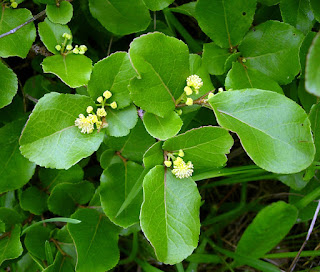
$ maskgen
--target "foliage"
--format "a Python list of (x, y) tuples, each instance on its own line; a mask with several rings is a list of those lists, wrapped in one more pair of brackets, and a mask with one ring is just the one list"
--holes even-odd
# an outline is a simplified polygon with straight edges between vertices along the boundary
[[(139, 267), (144, 271), (175, 271), (174, 264), (178, 272), (239, 270), (280, 271), (290, 266), (289, 258), (295, 257), (299, 248), (289, 237), (303, 237), (308, 228), (307, 222), (313, 218), (320, 195), (319, 183), (320, 155), (320, 42), (319, 34), (320, 8), (317, 0), (198, 0), (194, 2), (179, 0), (79, 0), (1, 0), (0, 42), (0, 271), (77, 271), (81, 272), (134, 271)], [(309, 266), (319, 251), (302, 251), (301, 256), (308, 257)], [(269, 261), (284, 258), (284, 262)]]

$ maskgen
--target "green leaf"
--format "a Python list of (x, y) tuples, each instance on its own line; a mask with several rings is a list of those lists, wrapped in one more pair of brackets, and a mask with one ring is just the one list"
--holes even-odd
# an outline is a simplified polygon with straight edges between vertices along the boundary
[(160, 142), (157, 142), (148, 149), (145, 153), (143, 158), (143, 162), (144, 166), (146, 169), (150, 169), (157, 165), (162, 165), (164, 161), (164, 156), (163, 152), (162, 147), (163, 142), (159, 141)]
[(6, 106), (12, 102), (13, 98), (16, 94), (18, 89), (18, 80), (16, 74), (9, 68), (3, 63), (0, 60), (0, 108), (2, 108)]
[(278, 83), (264, 74), (259, 71), (245, 66), (245, 64), (241, 64), (237, 62), (233, 62), (232, 69), (228, 73), (225, 82), (225, 86), (227, 90), (230, 89), (237, 90), (250, 88), (254, 88), (273, 91), (282, 94), (284, 93)]
[(149, 12), (142, 0), (124, 0), (126, 1), (110, 0), (106, 1), (102, 0), (89, 0), (89, 5), (90, 11), (93, 17), (97, 19), (107, 30), (117, 35), (125, 35), (145, 30), (148, 26), (150, 22), (150, 17)]
[(92, 73), (90, 80), (88, 84), (88, 92), (93, 99), (95, 100), (102, 95), (105, 90), (109, 90), (112, 94), (111, 101), (116, 101), (119, 109), (126, 107), (130, 105), (131, 101), (129, 94), (128, 86), (131, 78), (135, 77), (136, 73), (131, 65), (130, 60), (127, 53), (123, 52), (118, 52), (113, 54), (108, 57), (101, 60), (94, 65)]
[(124, 137), (106, 137), (104, 141), (113, 150), (110, 155), (114, 156), (114, 151), (119, 151), (123, 157), (134, 161), (141, 162), (144, 154), (149, 147), (155, 142), (155, 139), (148, 134), (141, 120), (139, 118), (137, 124), (131, 131), (130, 134)]
[(44, 168), (40, 168), (39, 173), (39, 177), (42, 184), (44, 188), (50, 192), (51, 192), (54, 187), (58, 184), (63, 183), (76, 183), (83, 180), (84, 174), (84, 172), (81, 167), (77, 164), (67, 170), (61, 170)]
[(320, 103), (318, 103), (311, 108), (310, 112), (309, 117), (311, 124), (311, 128), (313, 132), (314, 141), (316, 149), (316, 154), (314, 159), (315, 161), (319, 161), (320, 159)]
[[(56, 45), (61, 45), (64, 41), (65, 39), (61, 36), (65, 33), (72, 34), (68, 26), (55, 23), (52, 23), (47, 17), (44, 21), (38, 24), (38, 30), (40, 38), (43, 43), (50, 52), (54, 54), (60, 54), (60, 51), (57, 51), (55, 48)], [(69, 3), (65, 1), (61, 3)]]
[(57, 76), (66, 84), (72, 88), (76, 88), (87, 84), (90, 78), (91, 73), (92, 69), (92, 61), (87, 57), (83, 55), (77, 55), (72, 53), (64, 56), (62, 55), (56, 55), (45, 58), (43, 62), (42, 61), (42, 66), (44, 73), (51, 73)]
[(246, 61), (245, 65), (249, 68), (255, 69), (263, 73), (279, 83), (280, 84), (287, 84), (291, 82), (298, 73), (300, 69), (299, 56), (299, 49), (303, 38), (303, 34), (290, 25), (276, 21), (268, 21), (251, 30), (244, 38), (239, 47), (239, 49)]
[(172, 3), (175, 1), (173, 0), (143, 0), (148, 9), (155, 11), (162, 10), (167, 7)]
[(186, 80), (189, 75), (189, 56), (188, 47), (181, 41), (175, 38), (166, 36), (161, 33), (152, 33), (140, 37), (136, 39), (131, 43), (129, 53), (131, 61), (139, 76), (131, 80), (129, 87), (132, 99), (136, 105), (140, 107), (144, 110), (159, 116), (164, 117), (175, 109), (175, 100), (181, 95), (186, 84)]
[(231, 54), (228, 49), (219, 47), (214, 43), (205, 43), (203, 47), (203, 62), (207, 68), (208, 72), (213, 75), (220, 75), (224, 74), (225, 70), (225, 63), (228, 58)]
[(223, 48), (232, 48), (240, 43), (243, 37), (249, 29), (252, 23), (256, 7), (256, 0), (240, 0), (236, 1), (228, 0), (198, 0), (196, 7), (196, 17), (200, 27), (217, 45)]
[(247, 228), (241, 238), (237, 246), (236, 253), (242, 255), (249, 257), (259, 258), (261, 257), (273, 248), (285, 237), (297, 220), (298, 210), (293, 206), (282, 201), (278, 201), (268, 206), (260, 211), (253, 221)]
[[(34, 26), (33, 21), (18, 30), (14, 33), (0, 39), (0, 57), (7, 58), (7, 57), (16, 56), (23, 58), (27, 58), (26, 57), (36, 37), (36, 30)], [(17, 27), (32, 18), (32, 15), (30, 11), (26, 9), (12, 9), (3, 7), (1, 10), (0, 30), (0, 34), (3, 34)]]
[(315, 0), (310, 0), (311, 9), (312, 9), (315, 19), (319, 22), (320, 22), (320, 5), (319, 1)]
[(320, 34), (318, 33), (314, 39), (310, 48), (308, 52), (306, 66), (305, 83), (306, 81), (306, 90), (310, 93), (319, 97), (320, 97), (320, 68), (319, 70), (320, 64)]
[(0, 266), (5, 260), (14, 259), (18, 257), (22, 254), (23, 250), (20, 240), (20, 230), (21, 230), (20, 226), (16, 225), (10, 233), (10, 234), (0, 239)]
[(252, 160), (260, 167), (268, 171), (287, 174), (299, 172), (307, 167), (312, 163), (315, 151), (310, 128), (310, 122), (306, 114), (301, 107), (291, 100), (283, 95), (274, 92), (255, 89), (247, 89), (249, 90), (223, 92), (214, 96), (209, 102), (213, 109), (219, 124), (223, 127), (237, 133), (245, 150)]
[(312, 12), (310, 4), (310, 0), (281, 0), (280, 3), (280, 7), (281, 13), (283, 20), (283, 22), (290, 24), (305, 34), (307, 34), (311, 29), (314, 23), (314, 16)]
[(92, 197), (95, 191), (93, 184), (87, 181), (84, 181), (79, 183), (63, 183), (56, 185), (52, 191), (50, 196), (48, 199), (48, 206), (49, 210), (55, 214), (62, 216), (69, 216), (74, 213), (78, 205), (82, 205), (88, 203)]
[(281, 1), (279, 0), (259, 0), (257, 1), (263, 4), (268, 6), (272, 6), (277, 4)]
[(76, 271), (81, 272), (104, 272), (112, 268), (117, 264), (119, 259), (118, 236), (118, 228), (111, 223), (106, 217), (95, 210), (91, 209), (80, 209), (72, 217), (81, 220), (81, 224), (72, 225), (68, 225), (68, 228), (76, 247), (78, 260), (77, 261)]
[(196, 2), (190, 2), (185, 4), (184, 4), (180, 6), (172, 8), (170, 8), (170, 12), (171, 11), (179, 13), (190, 16), (195, 17), (196, 17), (195, 12)]
[(1, 220), (4, 224), (5, 222), (5, 229), (6, 231), (10, 231), (12, 227), (16, 224), (21, 224), (23, 219), (21, 215), (15, 210), (3, 207), (0, 207), (0, 222)]
[(181, 149), (183, 150), (185, 155), (183, 158), (186, 161), (191, 161), (193, 164), (195, 169), (201, 169), (216, 168), (223, 167), (227, 161), (227, 158), (225, 154), (228, 154), (233, 144), (233, 139), (227, 130), (219, 127), (213, 127), (209, 126), (190, 130), (185, 133), (172, 138), (167, 140), (162, 146), (163, 150), (169, 151), (173, 153), (177, 153)]
[(305, 81), (304, 79), (300, 79), (298, 89), (298, 97), (300, 102), (302, 106), (306, 112), (310, 112), (311, 107), (315, 104), (317, 103), (317, 97), (313, 95), (306, 91), (305, 86)]
[(73, 13), (73, 7), (71, 3), (67, 1), (58, 1), (59, 5), (52, 5), (48, 4), (46, 7), (46, 14), (51, 22), (59, 24), (66, 24), (72, 19)]
[(301, 66), (301, 70), (300, 74), (303, 79), (305, 76), (305, 70), (307, 55), (310, 47), (311, 47), (313, 39), (315, 38), (316, 34), (315, 32), (309, 32), (304, 39), (301, 45), (299, 54)]
[[(53, 264), (47, 267), (43, 272), (57, 272), (55, 271), (64, 272), (74, 272), (75, 270), (74, 264), (72, 259), (67, 255), (62, 255), (61, 252), (58, 252), (55, 259)], [(76, 270), (79, 271), (81, 270)]]
[(107, 114), (106, 120), (109, 126), (105, 129), (107, 133), (111, 136), (117, 137), (121, 137), (125, 136), (129, 134), (131, 129), (135, 126), (138, 120), (138, 118), (137, 111), (135, 106), (131, 104), (131, 105), (123, 109), (119, 110), (112, 110), (109, 106), (106, 110)]
[(191, 178), (180, 180), (176, 179), (173, 174), (162, 166), (155, 166), (145, 177), (143, 182), (144, 200), (141, 208), (140, 221), (141, 227), (145, 235), (155, 249), (158, 260), (167, 264), (174, 264), (180, 262), (192, 253), (193, 249), (197, 247), (200, 230), (199, 211), (201, 198), (198, 191), (195, 183)]
[(32, 186), (27, 189), (21, 193), (20, 200), (20, 205), (22, 209), (30, 212), (36, 215), (40, 215), (45, 211), (47, 210), (47, 201), (48, 197), (45, 192), (39, 190), (37, 187)]
[(146, 129), (151, 136), (160, 140), (165, 140), (176, 135), (180, 130), (183, 124), (182, 120), (176, 112), (173, 111), (167, 115), (163, 118), (158, 116), (151, 113), (145, 112), (145, 113), (143, 117), (143, 122)]
[(139, 222), (140, 209), (142, 202), (142, 191), (138, 194), (126, 209), (118, 216), (116, 216), (120, 208), (130, 192), (137, 181), (143, 170), (142, 166), (133, 162), (129, 161), (124, 163), (116, 164), (111, 165), (108, 169), (104, 171), (101, 177), (101, 186), (100, 197), (103, 210), (110, 220), (114, 223), (124, 228), (127, 228), (132, 225)]
[(30, 180), (34, 173), (35, 169), (35, 164), (31, 162), (21, 155), (19, 148), (19, 139), (22, 129), (25, 124), (25, 118), (15, 121), (4, 126), (0, 128), (0, 166), (1, 164), (0, 173), (0, 193), (2, 193), (20, 188), (24, 185)]
[(81, 133), (79, 128), (75, 127), (74, 123), (79, 114), (86, 112), (87, 106), (94, 105), (92, 100), (89, 97), (78, 95), (52, 93), (46, 95), (38, 101), (23, 131), (20, 141), (20, 149), (22, 154), (30, 160), (41, 166), (62, 169), (67, 169), (82, 159), (89, 156), (98, 149), (103, 139), (103, 133), (94, 132), (90, 134), (85, 134)]
[(279, 180), (291, 188), (298, 191), (304, 188), (308, 183), (308, 181), (305, 181), (303, 178), (303, 172), (298, 173), (289, 175), (282, 175), (277, 178)]
[(50, 232), (51, 232), (50, 228), (42, 226), (39, 225), (31, 229), (26, 235), (24, 242), (25, 246), (29, 253), (38, 258), (41, 260), (45, 260), (46, 259), (45, 246), (45, 242), (50, 239)]

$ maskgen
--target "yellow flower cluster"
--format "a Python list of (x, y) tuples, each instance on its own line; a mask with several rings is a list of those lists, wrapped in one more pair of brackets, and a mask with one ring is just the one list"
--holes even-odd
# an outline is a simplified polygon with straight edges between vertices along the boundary
[(18, 7), (18, 3), (14, 0), (10, 0), (11, 4), (11, 7), (15, 9), (16, 8)]
[[(201, 78), (197, 75), (192, 75), (188, 77), (186, 81), (187, 81), (187, 86), (185, 86), (184, 91), (187, 96), (189, 96), (193, 94), (194, 91), (197, 95), (199, 93), (199, 89), (203, 86), (203, 82)], [(193, 99), (189, 97), (186, 100), (185, 104), (189, 106), (193, 105)]]
[(62, 37), (65, 39), (64, 41), (61, 45), (59, 44), (55, 46), (55, 49), (61, 53), (64, 54), (68, 54), (72, 52), (72, 53), (77, 54), (85, 54), (86, 50), (87, 52), (87, 47), (84, 45), (75, 45), (74, 49), (71, 43), (68, 42), (72, 39), (72, 35), (67, 33), (63, 33)]
[(167, 167), (171, 167), (172, 165), (171, 158), (173, 161), (173, 167), (172, 172), (177, 178), (181, 179), (190, 177), (193, 173), (193, 165), (191, 161), (188, 161), (187, 163), (181, 158), (185, 155), (184, 154), (183, 150), (179, 150), (179, 153), (173, 153), (178, 155), (178, 157), (176, 158), (172, 155), (174, 154), (169, 153), (167, 154), (169, 158), (169, 160), (164, 161), (164, 165)]

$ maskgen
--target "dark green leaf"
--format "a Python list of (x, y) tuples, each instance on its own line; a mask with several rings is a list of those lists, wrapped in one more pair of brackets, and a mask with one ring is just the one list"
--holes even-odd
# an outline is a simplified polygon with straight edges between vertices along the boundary
[(20, 226), (16, 225), (12, 230), (9, 235), (6, 236), (1, 239), (0, 240), (0, 266), (5, 260), (14, 259), (18, 257), (22, 254), (23, 250), (20, 240), (20, 230), (21, 230)]
[(311, 128), (313, 132), (314, 141), (316, 149), (315, 161), (319, 161), (320, 159), (320, 102), (312, 107), (310, 112), (309, 117), (311, 124)]
[(208, 72), (213, 75), (220, 75), (224, 74), (225, 70), (225, 63), (228, 58), (231, 54), (228, 49), (222, 48), (218, 46), (214, 43), (208, 43), (203, 45), (203, 62), (207, 68)]
[(162, 165), (164, 161), (164, 157), (162, 147), (163, 142), (159, 141), (160, 142), (157, 142), (148, 149), (145, 153), (143, 157), (143, 162), (144, 166), (146, 169), (150, 169), (157, 165)]
[(313, 12), (314, 16), (319, 23), (320, 21), (320, 2), (317, 0), (310, 0), (311, 7)]
[(170, 5), (170, 4), (174, 2), (174, 0), (143, 0), (146, 5), (148, 8), (149, 9), (153, 11), (161, 10), (165, 8)]
[(0, 60), (0, 108), (2, 108), (7, 105), (11, 103), (13, 98), (16, 94), (18, 89), (18, 80), (16, 74), (9, 68), (3, 63)]
[(179, 13), (190, 16), (195, 17), (196, 17), (195, 9), (196, 5), (196, 2), (191, 2), (184, 4), (180, 6), (174, 8), (170, 8), (170, 12), (171, 11)]
[(40, 215), (45, 211), (47, 210), (47, 202), (48, 196), (44, 192), (39, 190), (37, 187), (32, 186), (27, 189), (21, 193), (20, 200), (20, 204), (22, 209), (30, 212), (36, 215)]
[(302, 78), (304, 78), (305, 74), (306, 59), (307, 57), (308, 51), (310, 47), (312, 44), (313, 39), (315, 38), (316, 34), (315, 32), (309, 32), (304, 39), (301, 45), (299, 54), (300, 58), (301, 68), (301, 73), (300, 73)]
[(71, 3), (67, 1), (58, 1), (59, 5), (47, 5), (46, 9), (46, 13), (50, 21), (54, 23), (61, 24), (66, 24), (72, 19), (73, 13), (73, 7)]

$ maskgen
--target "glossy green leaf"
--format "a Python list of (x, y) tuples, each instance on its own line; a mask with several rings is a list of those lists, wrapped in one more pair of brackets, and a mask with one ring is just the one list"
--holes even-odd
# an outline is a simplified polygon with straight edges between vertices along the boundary
[(52, 191), (50, 196), (48, 199), (48, 206), (49, 210), (55, 214), (62, 216), (69, 216), (77, 209), (78, 205), (82, 205), (88, 203), (92, 197), (95, 191), (93, 184), (87, 181), (84, 181), (79, 183), (63, 183), (56, 185)]
[(112, 268), (117, 264), (119, 259), (118, 236), (118, 228), (109, 221), (106, 216), (93, 209), (80, 209), (71, 217), (81, 220), (81, 224), (76, 224), (68, 225), (68, 228), (76, 247), (78, 260), (77, 259), (76, 272), (104, 272)]
[(183, 158), (186, 161), (191, 161), (193, 164), (195, 169), (201, 169), (216, 168), (223, 167), (227, 161), (227, 158), (225, 154), (228, 154), (233, 144), (233, 139), (227, 130), (219, 127), (213, 127), (210, 126), (206, 127), (202, 127), (188, 131), (185, 133), (172, 138), (167, 140), (162, 146), (163, 150), (169, 151), (173, 153), (177, 153), (181, 148), (185, 155)]
[(146, 169), (150, 169), (157, 165), (162, 165), (164, 161), (164, 156), (163, 152), (162, 147), (163, 142), (159, 141), (160, 142), (157, 142), (148, 149), (145, 153), (143, 158), (143, 162), (144, 166)]
[(228, 73), (225, 82), (225, 86), (227, 90), (230, 89), (237, 90), (250, 88), (254, 88), (273, 91), (282, 94), (284, 93), (278, 83), (264, 74), (259, 71), (245, 66), (245, 63), (241, 64), (237, 62), (233, 62), (232, 69)]
[(310, 4), (310, 0), (281, 0), (280, 3), (280, 8), (282, 16), (284, 22), (290, 24), (305, 34), (307, 34), (311, 29), (314, 23), (314, 17)]
[(206, 66), (209, 73), (213, 75), (220, 75), (224, 74), (225, 70), (225, 63), (227, 59), (231, 54), (228, 49), (219, 47), (214, 43), (208, 43), (203, 45), (203, 62)]
[(92, 69), (92, 61), (87, 57), (83, 55), (77, 55), (72, 53), (65, 56), (61, 55), (56, 55), (45, 58), (42, 64), (43, 71), (46, 73), (51, 73), (57, 76), (66, 84), (72, 88), (80, 87), (87, 84), (90, 78), (91, 73)]
[(198, 191), (195, 183), (191, 178), (180, 180), (176, 179), (170, 170), (166, 169), (162, 166), (156, 166), (145, 176), (143, 184), (144, 197), (144, 201), (141, 208), (140, 223), (143, 232), (154, 248), (159, 261), (169, 264), (174, 264), (180, 262), (192, 253), (195, 247), (197, 247), (200, 230), (199, 211), (201, 198)]
[(319, 23), (320, 21), (320, 5), (319, 1), (315, 0), (310, 0), (311, 8), (313, 12), (315, 18)]
[(0, 265), (6, 260), (14, 259), (18, 257), (22, 254), (23, 250), (20, 240), (20, 226), (16, 225), (12, 230), (9, 235), (6, 236), (1, 239), (0, 240)]
[(0, 193), (2, 193), (20, 188), (24, 185), (30, 180), (34, 173), (35, 169), (35, 164), (31, 162), (21, 155), (19, 148), (19, 139), (21, 132), (26, 120), (24, 117), (23, 119), (12, 122), (0, 128), (0, 166), (1, 164), (0, 173)]
[(93, 101), (89, 97), (78, 95), (60, 94), (52, 92), (39, 100), (30, 116), (20, 139), (20, 149), (22, 154), (30, 160), (41, 166), (62, 169), (67, 169), (82, 159), (89, 156), (98, 149), (103, 139), (103, 133), (94, 132), (90, 134), (85, 134), (81, 133), (79, 128), (75, 127), (74, 123), (79, 114), (85, 114), (87, 106), (93, 105)]
[(54, 23), (61, 24), (66, 24), (72, 19), (73, 13), (73, 7), (71, 3), (67, 1), (58, 1), (59, 5), (50, 5), (50, 4), (46, 6), (46, 13), (50, 21)]
[[(72, 34), (68, 26), (55, 23), (51, 22), (47, 17), (44, 21), (38, 24), (38, 30), (40, 38), (43, 43), (50, 52), (54, 54), (60, 54), (60, 51), (57, 51), (55, 48), (56, 45), (62, 45), (65, 39), (61, 36), (65, 33)], [(65, 1), (61, 3), (66, 3), (66, 1)]]
[(286, 203), (282, 201), (278, 201), (268, 206), (260, 211), (253, 221), (247, 228), (241, 238), (237, 246), (236, 253), (249, 257), (259, 258), (261, 257), (273, 248), (285, 237), (292, 227), (296, 222), (298, 213), (297, 209), (292, 205)]
[(316, 149), (315, 161), (319, 161), (320, 159), (320, 102), (312, 107), (310, 112), (309, 117), (311, 124), (311, 128), (313, 132), (314, 141)]
[(51, 192), (54, 187), (58, 184), (63, 183), (76, 183), (83, 180), (84, 175), (84, 171), (82, 169), (79, 165), (75, 165), (67, 170), (50, 169), (46, 168), (40, 168), (39, 173), (39, 177), (43, 187), (44, 188), (48, 191)]
[(150, 10), (155, 11), (161, 10), (165, 8), (170, 5), (170, 4), (174, 2), (174, 0), (143, 0), (146, 5)]
[(104, 59), (100, 60), (99, 62), (94, 65), (92, 73), (90, 80), (88, 84), (88, 92), (93, 99), (95, 100), (102, 95), (105, 90), (109, 90), (112, 94), (110, 101), (116, 101), (119, 109), (123, 108), (130, 105), (131, 101), (129, 94), (128, 86), (131, 78), (135, 77), (136, 74), (131, 64), (127, 53), (123, 52), (117, 52)]
[(111, 165), (108, 169), (104, 171), (101, 177), (101, 186), (100, 197), (103, 210), (110, 220), (114, 223), (124, 228), (127, 228), (132, 225), (139, 222), (140, 209), (142, 202), (142, 191), (138, 194), (126, 209), (118, 216), (116, 216), (121, 206), (126, 199), (129, 193), (137, 181), (143, 170), (142, 166), (133, 162), (129, 161), (125, 163), (115, 164)]
[(26, 235), (24, 242), (25, 246), (29, 253), (38, 258), (41, 260), (45, 260), (46, 259), (45, 248), (45, 242), (50, 240), (50, 232), (51, 232), (50, 228), (39, 225), (30, 230)]
[(20, 198), (20, 204), (22, 209), (30, 212), (33, 214), (37, 215), (41, 215), (43, 212), (47, 210), (47, 201), (48, 197), (46, 193), (42, 191), (40, 191), (37, 187), (31, 186), (22, 192)]
[(168, 114), (163, 118), (158, 116), (151, 113), (146, 112), (143, 117), (143, 122), (145, 127), (149, 134), (155, 138), (162, 140), (165, 140), (176, 135), (180, 130), (182, 126), (183, 122), (179, 116), (176, 112), (172, 111), (172, 112)]
[(309, 32), (304, 39), (301, 45), (299, 55), (300, 56), (301, 72), (300, 74), (303, 79), (305, 76), (305, 70), (307, 55), (310, 47), (311, 47), (313, 39), (315, 38), (316, 34), (315, 32)]
[(18, 89), (18, 80), (16, 75), (11, 69), (7, 67), (4, 63), (0, 62), (0, 108), (2, 108), (7, 105), (11, 103), (13, 98), (16, 94)]
[(228, 0), (198, 0), (196, 7), (196, 17), (200, 27), (217, 45), (223, 48), (232, 48), (240, 43), (243, 37), (249, 29), (252, 23), (256, 7), (256, 0), (240, 0), (236, 1)]
[(111, 136), (117, 137), (121, 137), (125, 136), (129, 134), (131, 129), (135, 126), (138, 120), (138, 117), (136, 107), (133, 105), (131, 105), (121, 110), (115, 109), (117, 110), (112, 110), (111, 108), (107, 108), (107, 115), (106, 120), (108, 124), (108, 126), (106, 129), (107, 134)]
[(314, 39), (310, 48), (307, 56), (306, 69), (305, 79), (306, 89), (308, 92), (319, 97), (320, 95), (320, 68), (319, 70), (320, 64), (320, 34), (318, 33)]
[(303, 109), (294, 102), (283, 95), (274, 92), (255, 89), (249, 89), (240, 91), (227, 91), (216, 95), (209, 101), (214, 111), (218, 122), (221, 126), (230, 130), (238, 134), (242, 145), (249, 156), (258, 166), (268, 171), (279, 173), (296, 173), (308, 167), (313, 161), (315, 150), (312, 138), (309, 119)]
[[(155, 139), (148, 134), (141, 120), (139, 118), (137, 124), (131, 131), (130, 134), (124, 137), (107, 137), (104, 142), (113, 150), (120, 152), (122, 156), (130, 160), (136, 161), (138, 162), (142, 161), (143, 156), (146, 151), (150, 146), (154, 144)], [(115, 153), (112, 151), (112, 155)]]
[[(31, 22), (14, 33), (0, 39), (0, 56), (5, 58), (13, 56), (17, 56), (25, 59), (36, 37), (36, 30), (33, 23)], [(32, 15), (30, 11), (26, 9), (12, 9), (3, 7), (0, 12), (1, 16), (0, 25), (0, 34), (6, 33), (20, 25), (32, 18)]]
[(136, 39), (131, 43), (129, 53), (131, 61), (139, 76), (131, 80), (129, 87), (132, 99), (136, 105), (146, 111), (162, 117), (166, 116), (175, 109), (175, 100), (181, 95), (186, 84), (186, 80), (189, 75), (189, 56), (188, 47), (181, 41), (175, 38), (167, 36), (161, 33), (152, 33), (140, 37)]
[(263, 73), (279, 83), (280, 84), (287, 84), (291, 82), (298, 73), (300, 69), (299, 56), (299, 50), (303, 37), (302, 33), (290, 25), (276, 21), (268, 21), (251, 30), (244, 38), (239, 47), (239, 49), (246, 61), (245, 65), (249, 68), (255, 69)]
[(89, 5), (90, 11), (93, 17), (97, 19), (107, 30), (115, 34), (120, 35), (125, 35), (145, 30), (148, 26), (150, 22), (150, 17), (149, 12), (143, 1), (144, 0), (134, 0), (126, 1), (110, 0), (106, 1), (102, 0), (89, 0)]

